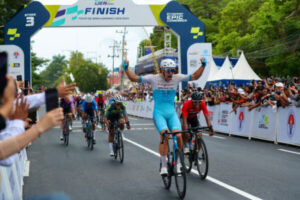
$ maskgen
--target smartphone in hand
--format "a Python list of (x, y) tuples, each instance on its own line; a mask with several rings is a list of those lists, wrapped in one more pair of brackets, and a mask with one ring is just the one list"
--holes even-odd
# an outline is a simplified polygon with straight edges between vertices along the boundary
[(2, 95), (6, 86), (7, 82), (6, 76), (7, 72), (8, 64), (8, 57), (7, 52), (0, 52), (0, 95)]

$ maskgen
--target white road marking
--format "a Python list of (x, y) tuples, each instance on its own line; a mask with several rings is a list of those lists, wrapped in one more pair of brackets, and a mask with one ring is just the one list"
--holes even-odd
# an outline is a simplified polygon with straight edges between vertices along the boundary
[(284, 149), (279, 149), (277, 150), (281, 151), (294, 154), (300, 155), (300, 152), (297, 152)]
[[(257, 197), (239, 189), (233, 186), (229, 185), (214, 178), (209, 176), (207, 176), (207, 180), (212, 182), (231, 191), (240, 195), (246, 198), (253, 200), (262, 200), (261, 198)], [(131, 140), (124, 137), (123, 137), (125, 141), (134, 145), (158, 157), (160, 157), (160, 154), (150, 149), (135, 142)], [(192, 168), (192, 173), (199, 175), (197, 171), (193, 169)]]
[(155, 128), (132, 128), (129, 130), (155, 130)]
[(128, 118), (131, 120), (138, 120), (138, 119), (130, 117)]
[[(211, 137), (221, 139), (225, 140), (226, 138), (219, 136), (213, 136)], [(202, 133), (204, 134), (203, 135), (208, 136), (210, 135), (206, 133)]]
[(145, 125), (146, 127), (146, 125), (153, 126), (155, 125), (153, 124), (130, 124), (133, 126), (141, 126)]

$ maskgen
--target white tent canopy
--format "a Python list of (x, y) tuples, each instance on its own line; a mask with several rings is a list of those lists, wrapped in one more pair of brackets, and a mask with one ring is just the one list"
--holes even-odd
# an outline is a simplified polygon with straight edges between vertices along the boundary
[(244, 53), (242, 53), (237, 63), (233, 69), (233, 78), (237, 80), (261, 80), (257, 74), (253, 71), (251, 67), (248, 63), (245, 57)]
[(218, 73), (219, 69), (215, 63), (213, 58), (211, 58), (211, 62), (210, 69), (207, 81), (212, 81), (213, 77)]
[(225, 79), (230, 80), (234, 79), (233, 76), (232, 66), (228, 57), (227, 56), (222, 66), (215, 76), (209, 81), (225, 80)]

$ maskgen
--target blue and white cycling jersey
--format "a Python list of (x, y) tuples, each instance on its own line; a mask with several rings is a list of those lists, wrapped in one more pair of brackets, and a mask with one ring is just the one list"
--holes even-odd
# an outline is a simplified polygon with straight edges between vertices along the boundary
[(176, 95), (176, 91), (179, 83), (183, 81), (187, 82), (192, 80), (192, 76), (190, 75), (178, 74), (174, 74), (171, 81), (165, 81), (161, 76), (161, 74), (155, 74), (157, 75), (150, 74), (152, 75), (139, 76), (139, 83), (150, 83), (152, 87), (153, 94), (154, 100), (154, 106), (153, 117), (154, 123), (159, 132), (163, 131), (168, 129), (172, 131), (177, 129), (181, 130), (181, 124), (178, 118), (175, 108), (174, 104), (174, 100)]

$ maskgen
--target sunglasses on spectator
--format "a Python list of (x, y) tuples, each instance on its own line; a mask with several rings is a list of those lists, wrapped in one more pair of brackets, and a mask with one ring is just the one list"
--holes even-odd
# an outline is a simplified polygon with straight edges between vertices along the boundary
[(165, 72), (170, 73), (175, 73), (175, 69), (165, 69)]

